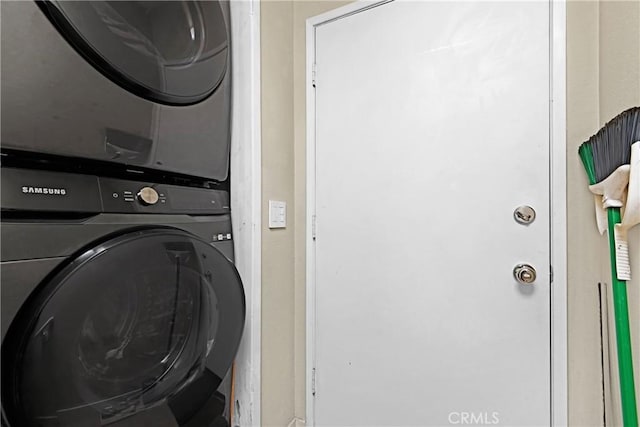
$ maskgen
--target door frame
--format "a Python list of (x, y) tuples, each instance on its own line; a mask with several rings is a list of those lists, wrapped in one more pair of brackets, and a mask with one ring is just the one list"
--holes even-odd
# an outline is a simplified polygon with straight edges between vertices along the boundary
[[(567, 285), (566, 164), (566, 0), (549, 0), (551, 22), (550, 29), (550, 134), (550, 215), (552, 283), (550, 295), (551, 347), (551, 413), (550, 426), (566, 426), (568, 419), (567, 370)], [(315, 230), (314, 220), (315, 206), (315, 155), (316, 139), (315, 122), (316, 118), (314, 81), (315, 77), (315, 27), (391, 2), (395, 0), (382, 0), (374, 1), (360, 0), (306, 20), (306, 213), (306, 344), (306, 426), (314, 426), (315, 348), (315, 249), (313, 237)]]
[(232, 62), (231, 70), (233, 86), (232, 95), (232, 130), (230, 159), (231, 179), (231, 203), (235, 264), (243, 281), (246, 301), (246, 316), (245, 327), (235, 363), (233, 415), (230, 424), (234, 426), (252, 426), (261, 424), (261, 214), (261, 169), (260, 32), (260, 0), (230, 1), (230, 13), (232, 40), (231, 46)]

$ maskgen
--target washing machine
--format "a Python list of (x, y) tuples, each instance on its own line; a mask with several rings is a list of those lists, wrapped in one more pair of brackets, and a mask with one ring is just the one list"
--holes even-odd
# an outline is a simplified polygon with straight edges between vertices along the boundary
[(212, 189), (164, 184), (91, 175), (3, 167), (1, 171), (1, 203), (2, 207), (1, 242), (2, 424), (8, 427), (146, 427), (227, 427), (230, 394), (228, 373), (240, 342), (245, 316), (245, 303), (242, 282), (233, 264), (233, 247), (228, 192)]
[(78, 160), (101, 168), (104, 163), (123, 174), (132, 169), (149, 177), (160, 173), (202, 178), (217, 182), (227, 180), (229, 160), (231, 88), (229, 3), (225, 1), (77, 1), (5, 1), (1, 1), (1, 105), (2, 115), (1, 144), (3, 152), (37, 159), (44, 155), (64, 165), (59, 169), (77, 166)]

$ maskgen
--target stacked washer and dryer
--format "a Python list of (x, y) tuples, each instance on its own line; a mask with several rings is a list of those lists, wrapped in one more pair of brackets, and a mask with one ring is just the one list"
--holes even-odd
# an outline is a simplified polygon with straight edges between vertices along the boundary
[(2, 115), (1, 238), (2, 424), (7, 427), (180, 426), (203, 427), (228, 425), (229, 370), (239, 345), (245, 318), (243, 285), (234, 266), (229, 194), (230, 107), (231, 103), (229, 5), (222, 1), (54, 1), (1, 2), (1, 107)]

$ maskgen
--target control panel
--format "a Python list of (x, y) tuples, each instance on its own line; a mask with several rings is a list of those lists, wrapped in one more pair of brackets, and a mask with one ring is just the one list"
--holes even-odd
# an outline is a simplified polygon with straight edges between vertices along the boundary
[(214, 214), (230, 212), (228, 192), (208, 189), (175, 186), (142, 182), (130, 181), (99, 177), (99, 182), (104, 210), (109, 212), (158, 213)]
[(1, 171), (2, 197), (2, 210), (48, 211), (98, 213), (154, 213), (177, 214), (195, 214), (199, 215), (228, 213), (230, 209), (228, 192), (203, 188), (180, 186), (67, 173), (25, 169), (7, 168), (2, 167)]
[[(159, 203), (166, 204), (167, 200), (165, 193), (159, 193), (153, 186), (143, 186), (138, 191), (134, 190), (123, 190), (117, 191), (117, 189), (118, 185), (107, 185), (104, 186), (116, 191), (113, 191), (110, 196), (116, 201), (119, 199), (124, 202), (131, 203), (138, 203), (144, 206), (150, 206)], [(132, 186), (124, 184), (128, 188), (132, 188)], [(115, 205), (109, 200), (110, 205)]]

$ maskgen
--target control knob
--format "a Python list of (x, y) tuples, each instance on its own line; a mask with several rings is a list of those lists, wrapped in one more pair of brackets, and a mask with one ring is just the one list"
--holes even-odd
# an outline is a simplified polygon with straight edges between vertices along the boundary
[(144, 205), (153, 205), (157, 203), (159, 199), (158, 192), (152, 188), (147, 186), (142, 188), (137, 194), (137, 198), (140, 203)]

